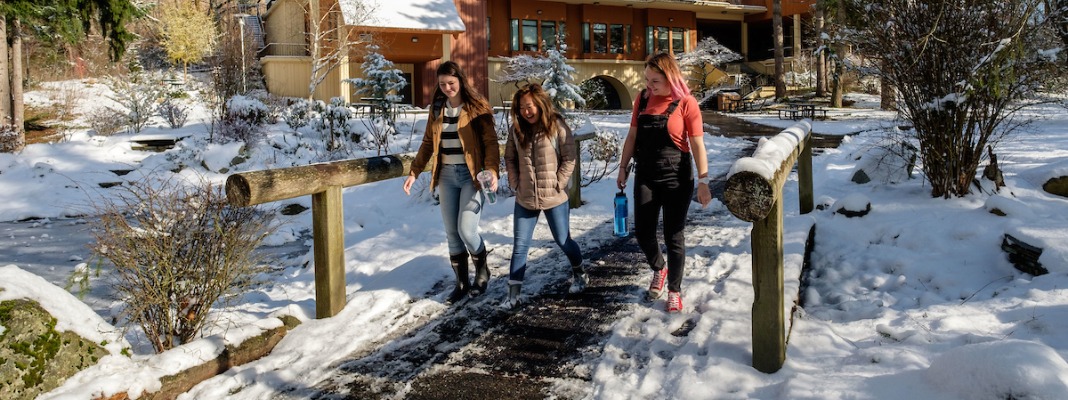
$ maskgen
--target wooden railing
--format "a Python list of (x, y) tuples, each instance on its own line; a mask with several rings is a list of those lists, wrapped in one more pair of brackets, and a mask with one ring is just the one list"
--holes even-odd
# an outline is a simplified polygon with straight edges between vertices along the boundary
[[(229, 176), (226, 182), (226, 192), (229, 203), (235, 206), (251, 206), (308, 195), (312, 195), (313, 250), (316, 302), (316, 319), (334, 316), (342, 310), (345, 304), (343, 209), (341, 192), (343, 188), (403, 176), (409, 172), (415, 153), (402, 154), (340, 161), (302, 166), (237, 173)], [(570, 208), (581, 207), (581, 162), (577, 161), (572, 177), (573, 183), (569, 189)], [(580, 154), (581, 142), (594, 137), (594, 133), (576, 135), (576, 160)]]
[(401, 176), (409, 171), (414, 154), (384, 156), (349, 160), (303, 166), (238, 173), (227, 177), (226, 192), (229, 203), (235, 206), (252, 206), (307, 195), (312, 196), (314, 270), (316, 301), (316, 318), (324, 318), (336, 315), (345, 306), (344, 237), (342, 195), (343, 188)]
[(802, 120), (758, 146), (752, 157), (745, 157), (735, 162), (727, 178), (724, 194), (724, 203), (735, 217), (753, 223), (751, 238), (753, 279), (755, 295), (753, 307), (753, 366), (763, 372), (770, 373), (780, 370), (785, 360), (786, 348), (785, 335), (783, 234), (783, 187), (796, 161), (798, 173), (800, 212), (804, 214), (812, 211), (814, 203), (812, 185), (812, 154), (809, 137), (811, 126), (807, 120)]

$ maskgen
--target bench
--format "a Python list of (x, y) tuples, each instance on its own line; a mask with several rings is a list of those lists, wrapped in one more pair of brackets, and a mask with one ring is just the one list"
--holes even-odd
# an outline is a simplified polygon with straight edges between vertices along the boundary
[(782, 108), (777, 110), (779, 119), (783, 119), (798, 120), (802, 118), (802, 110), (798, 108)]

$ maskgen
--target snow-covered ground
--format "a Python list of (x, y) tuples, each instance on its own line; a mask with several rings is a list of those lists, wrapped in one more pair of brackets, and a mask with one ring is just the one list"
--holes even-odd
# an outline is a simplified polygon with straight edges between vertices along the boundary
[[(581, 390), (593, 399), (648, 398), (721, 399), (1059, 399), (1068, 391), (1068, 200), (1042, 192), (1041, 183), (1052, 174), (1066, 174), (1068, 116), (1062, 104), (1043, 104), (1024, 109), (1031, 125), (996, 149), (1008, 186), (995, 195), (979, 192), (960, 199), (932, 199), (922, 176), (895, 184), (850, 182), (859, 154), (884, 140), (899, 123), (891, 113), (874, 110), (877, 98), (854, 94), (855, 108), (829, 111), (830, 120), (813, 122), (815, 133), (850, 135), (839, 148), (824, 151), (813, 160), (817, 205), (864, 197), (872, 203), (870, 215), (849, 219), (825, 209), (799, 216), (796, 181), (786, 182), (785, 194), (787, 265), (799, 265), (805, 233), (813, 223), (817, 226), (811, 286), (804, 294), (806, 305), (795, 316), (783, 369), (770, 375), (751, 368), (752, 287), (749, 224), (733, 218), (718, 201), (704, 209), (693, 203), (695, 217), (720, 220), (688, 228), (688, 271), (683, 284), (684, 314), (668, 315), (661, 302), (635, 305), (616, 322), (601, 357), (588, 366), (594, 380)], [(42, 217), (37, 221), (0, 224), (6, 243), (0, 247), (0, 300), (24, 297), (39, 301), (59, 319), (57, 327), (133, 350), (134, 356), (111, 355), (42, 398), (83, 399), (158, 387), (158, 378), (218, 353), (222, 346), (278, 324), (271, 316), (292, 315), (304, 321), (265, 358), (233, 369), (194, 388), (182, 399), (262, 399), (294, 385), (313, 386), (331, 372), (335, 362), (447, 310), (434, 284), (451, 277), (440, 217), (433, 203), (403, 194), (399, 177), (344, 190), (347, 305), (336, 317), (314, 320), (314, 284), (310, 254), (286, 259), (268, 285), (243, 296), (236, 305), (218, 311), (207, 338), (157, 356), (135, 327), (124, 335), (110, 323), (121, 304), (108, 296), (105, 275), (90, 279), (88, 295), (81, 301), (63, 289), (75, 269), (91, 268), (86, 249), (57, 247), (57, 243), (74, 243), (66, 235), (86, 228), (90, 204), (111, 193), (98, 183), (169, 174), (176, 163), (188, 166), (180, 174), (221, 182), (229, 172), (305, 164), (322, 152), (272, 151), (296, 138), (284, 122), (269, 126), (267, 139), (240, 165), (228, 166), (239, 148), (207, 143), (207, 111), (196, 105), (186, 127), (172, 131), (156, 119), (142, 135), (189, 136), (176, 149), (160, 154), (131, 150), (129, 133), (106, 138), (78, 128), (63, 143), (31, 145), (21, 154), (0, 154), (0, 222)], [(614, 179), (608, 178), (582, 190), (587, 204), (571, 213), (572, 234), (586, 247), (609, 237)], [(506, 272), (511, 243), (511, 198), (488, 207), (480, 224), (492, 250), (490, 262), (498, 276)], [(1016, 271), (998, 245), (1006, 232), (1044, 247), (1040, 262), (1052, 272), (1036, 278)], [(713, 174), (724, 174), (745, 141), (711, 132), (705, 138)], [(310, 225), (310, 212), (291, 219), (269, 242), (300, 247)], [(410, 151), (419, 141), (420, 116), (403, 119), (390, 151)], [(104, 86), (65, 82), (83, 88), (80, 113), (100, 104), (107, 94)], [(598, 129), (625, 135), (628, 115), (592, 116)], [(792, 124), (771, 114), (751, 114), (744, 118), (784, 128)], [(677, 338), (670, 333), (688, 318), (697, 323), (690, 335)], [(28, 93), (29, 102), (48, 103), (49, 90)], [(549, 242), (547, 226), (539, 224), (534, 238)], [(301, 141), (320, 144), (323, 140), (304, 129)], [(375, 149), (353, 151), (353, 158), (376, 155)], [(45, 260), (35, 248), (63, 255)], [(989, 213), (992, 206), (1007, 212), (1007, 217)], [(135, 170), (120, 177), (109, 170)], [(310, 207), (309, 197), (292, 201)]]

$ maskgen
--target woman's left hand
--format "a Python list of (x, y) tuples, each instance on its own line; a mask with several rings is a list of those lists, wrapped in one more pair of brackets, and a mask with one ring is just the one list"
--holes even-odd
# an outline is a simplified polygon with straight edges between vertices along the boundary
[(490, 174), (492, 178), (489, 189), (492, 191), (496, 192), (498, 189), (498, 179), (497, 174), (493, 173), (491, 174)]
[(709, 185), (705, 183), (698, 183), (697, 190), (698, 200), (702, 206), (702, 208), (706, 207), (711, 202), (712, 196), (710, 190)]

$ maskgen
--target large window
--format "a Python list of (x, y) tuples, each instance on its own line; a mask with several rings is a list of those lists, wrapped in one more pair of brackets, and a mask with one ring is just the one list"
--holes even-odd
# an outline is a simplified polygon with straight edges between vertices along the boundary
[(677, 28), (658, 26), (649, 26), (646, 30), (646, 46), (649, 54), (654, 54), (660, 52), (682, 53), (687, 51), (690, 46), (686, 28)]
[(630, 25), (598, 23), (584, 23), (582, 29), (583, 53), (610, 54), (626, 54), (629, 48), (629, 39)]
[(563, 22), (544, 20), (523, 20), (513, 19), (511, 22), (511, 49), (514, 51), (544, 51), (550, 48), (555, 48), (557, 43), (557, 35), (562, 34), (565, 28)]

